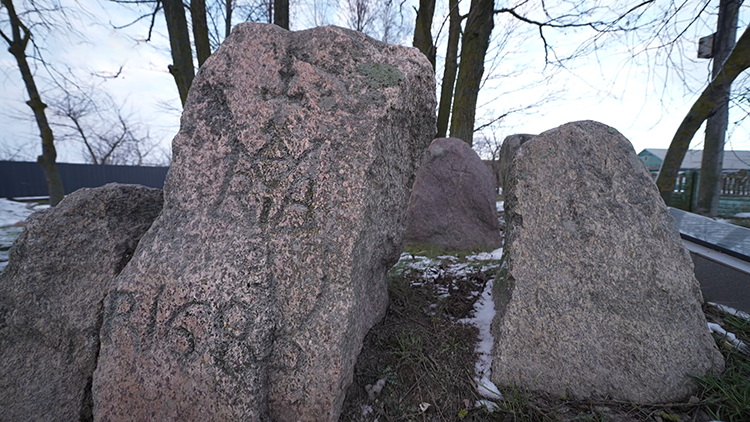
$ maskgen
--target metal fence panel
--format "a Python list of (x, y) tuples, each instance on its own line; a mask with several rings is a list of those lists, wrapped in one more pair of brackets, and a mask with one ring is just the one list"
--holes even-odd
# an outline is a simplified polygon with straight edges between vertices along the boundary
[[(163, 188), (168, 167), (152, 167), (79, 164), (58, 163), (58, 169), (63, 182), (64, 189), (67, 194), (83, 187), (98, 187), (112, 182), (142, 185), (155, 188)], [(36, 162), (24, 162), (0, 161), (0, 196), (5, 198), (20, 197), (48, 196), (46, 181), (41, 167)]]

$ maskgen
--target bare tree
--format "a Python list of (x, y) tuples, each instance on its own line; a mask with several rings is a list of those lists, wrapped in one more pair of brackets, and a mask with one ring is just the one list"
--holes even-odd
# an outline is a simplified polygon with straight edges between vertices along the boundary
[(249, 1), (237, 0), (216, 0), (206, 3), (206, 13), (208, 24), (209, 34), (209, 38), (212, 50), (217, 49), (220, 44), (230, 35), (232, 27), (237, 23), (246, 21), (272, 23), (274, 17), (273, 13), (274, 5), (273, 0), (253, 0)]
[[(195, 69), (188, 25), (184, 5), (181, 0), (110, 0), (115, 3), (136, 7), (150, 7), (151, 9), (130, 22), (123, 25), (115, 26), (116, 29), (121, 29), (131, 26), (144, 19), (151, 19), (147, 37), (141, 41), (150, 42), (157, 15), (163, 10), (166, 22), (171, 54), (173, 63), (167, 67), (175, 80), (182, 106), (186, 102), (188, 92), (195, 74)], [(191, 5), (192, 22), (194, 27), (194, 38), (199, 64), (206, 60), (210, 54), (210, 38), (208, 32), (207, 10), (205, 6), (204, 0), (195, 0)]]
[(189, 89), (195, 74), (192, 52), (185, 11), (181, 0), (161, 0), (164, 10), (169, 36), (173, 64), (169, 66), (169, 71), (174, 77), (183, 107), (186, 102)]
[(1, 4), (8, 16), (9, 35), (4, 30), (0, 30), (0, 35), (8, 45), (8, 50), (13, 56), (16, 61), (29, 97), (27, 104), (32, 110), (41, 135), (42, 145), (42, 154), (36, 159), (45, 174), (51, 206), (57, 205), (62, 199), (64, 195), (64, 188), (56, 165), (57, 153), (54, 141), (54, 134), (49, 124), (45, 110), (47, 106), (42, 100), (33, 74), (27, 59), (27, 48), (32, 40), (32, 33), (27, 25), (22, 22), (17, 13), (12, 0), (2, 0)]
[(436, 65), (436, 50), (431, 32), (435, 8), (435, 0), (420, 0), (419, 7), (416, 11), (416, 18), (413, 42), (413, 46), (419, 49), (429, 60), (434, 70)]
[(450, 133), (452, 137), (460, 138), (472, 146), (476, 108), (480, 85), (484, 69), (485, 56), (489, 43), (492, 30), (494, 26), (494, 0), (472, 0), (471, 5), (464, 32), (461, 52), (461, 56), (453, 101)]
[[(232, 27), (236, 20), (274, 23), (284, 28), (289, 29), (289, 0), (253, 0), (249, 1), (231, 0), (218, 0), (208, 3), (204, 0), (191, 0), (189, 9), (191, 17), (193, 40), (198, 66), (201, 66), (210, 55), (230, 33)], [(173, 64), (168, 67), (174, 78), (183, 107), (195, 73), (189, 26), (182, 0), (109, 0), (116, 3), (138, 7), (151, 7), (148, 11), (129, 23), (115, 28), (125, 28), (147, 18), (151, 21), (148, 35), (144, 41), (150, 41), (157, 15), (163, 10), (166, 21)]]
[(69, 84), (49, 103), (53, 118), (51, 124), (57, 130), (59, 141), (80, 142), (82, 146), (82, 153), (88, 162), (99, 165), (137, 165), (152, 164), (163, 161), (163, 157), (157, 157), (157, 142), (151, 138), (148, 128), (138, 122), (133, 114), (126, 111), (125, 104), (119, 103), (110, 95), (97, 86), (82, 87), (77, 84)]
[(371, 33), (375, 19), (375, 13), (372, 0), (345, 0), (344, 19), (348, 27), (354, 30), (368, 34)]
[(282, 28), (289, 30), (289, 0), (274, 0), (273, 6), (274, 24)]
[[(698, 193), (696, 212), (705, 215), (715, 217), (718, 211), (719, 196), (721, 188), (725, 137), (728, 125), (729, 115), (729, 100), (731, 89), (731, 84), (727, 84), (723, 86), (724, 91), (722, 101), (713, 115), (707, 119)], [(714, 38), (712, 52), (713, 58), (712, 77), (722, 77), (721, 70), (723, 64), (735, 44), (737, 24), (741, 0), (721, 0), (719, 8), (717, 31)]]
[(662, 197), (666, 203), (670, 203), (677, 175), (684, 157), (695, 134), (705, 120), (714, 114), (722, 102), (726, 91), (726, 87), (732, 84), (741, 73), (750, 67), (750, 27), (747, 27), (719, 71), (692, 106), (678, 128), (671, 142), (666, 155), (656, 182)]
[(443, 76), (441, 84), (441, 92), (437, 120), (437, 137), (446, 137), (452, 103), (455, 80), (458, 68), (458, 48), (460, 39), (461, 23), (458, 6), (458, 0), (449, 0), (449, 25), (447, 45)]
[(404, 15), (404, 6), (407, 0), (380, 0), (378, 18), (381, 34), (381, 41), (392, 44), (399, 44), (403, 42), (405, 37), (411, 29)]
[(202, 66), (211, 54), (211, 48), (209, 38), (209, 31), (207, 19), (207, 13), (205, 0), (190, 0), (190, 8), (194, 43), (196, 48), (196, 54), (199, 66)]
[(334, 16), (334, 11), (338, 9), (338, 0), (306, 0), (302, 7), (298, 9), (300, 16), (300, 23), (302, 27), (316, 27), (331, 24)]
[(30, 144), (11, 145), (11, 143), (4, 138), (0, 143), (0, 161), (30, 161), (34, 159), (35, 154), (33, 150), (29, 148)]
[[(634, 3), (621, 1), (576, 1), (550, 2), (542, 0), (520, 0), (503, 3), (503, 7), (493, 11), (496, 16), (505, 16), (536, 30), (538, 40), (546, 67), (567, 69), (569, 64), (576, 59), (597, 52), (604, 44), (619, 43), (632, 51), (632, 58), (653, 54), (661, 60), (666, 60), (678, 73), (682, 71), (670, 61), (678, 43), (682, 42), (684, 33), (688, 28), (695, 25), (695, 19), (684, 19), (693, 6), (693, 16), (703, 14), (707, 7), (708, 0), (688, 1), (677, 3), (667, 1), (658, 3), (654, 0), (646, 0)], [(478, 94), (483, 76), (488, 44), (494, 22), (489, 18), (492, 0), (473, 0), (464, 30), (458, 76), (454, 90), (452, 83), (453, 51), (458, 50), (451, 41), (456, 40), (449, 32), (449, 42), (438, 117), (438, 134), (442, 137), (446, 132), (448, 116), (451, 115), (451, 136), (459, 137), (471, 143), (475, 122)], [(572, 50), (568, 46), (572, 44), (563, 34), (573, 34), (578, 41)], [(451, 22), (460, 22), (462, 18), (456, 13)], [(527, 38), (524, 43), (536, 42), (533, 38)], [(452, 94), (452, 110), (449, 110)]]

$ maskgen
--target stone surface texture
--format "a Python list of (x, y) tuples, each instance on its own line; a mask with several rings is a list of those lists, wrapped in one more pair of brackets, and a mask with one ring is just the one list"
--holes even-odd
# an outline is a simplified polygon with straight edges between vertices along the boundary
[(493, 177), (489, 170), (479, 157), (467, 143), (457, 138), (438, 138), (431, 143), (419, 169), (410, 198), (407, 219), (407, 231), (406, 242), (416, 244), (431, 244), (446, 249), (468, 249), (499, 246), (501, 242), (498, 225), (496, 206), (496, 198)]
[(69, 195), (54, 208), (34, 213), (28, 220), (26, 228), (11, 249), (9, 264), (0, 275), (0, 410), (0, 420), (15, 421), (61, 421), (92, 420), (91, 382), (99, 348), (98, 331), (101, 324), (103, 299), (112, 286), (115, 278), (132, 256), (140, 238), (146, 232), (161, 210), (162, 202), (161, 190), (132, 185), (110, 184), (100, 188), (81, 189)]
[(493, 325), (495, 339), (492, 378), (497, 384), (513, 384), (558, 395), (582, 398), (603, 398), (644, 403), (684, 399), (697, 389), (691, 377), (720, 372), (725, 363), (708, 331), (701, 305), (702, 299), (689, 254), (683, 246), (675, 224), (645, 166), (636, 155), (628, 140), (611, 127), (592, 121), (572, 122), (543, 133), (520, 147), (511, 168), (505, 202), (507, 226), (503, 277), (495, 285), (496, 316)]
[(514, 157), (521, 145), (534, 138), (537, 135), (525, 134), (515, 134), (506, 137), (503, 141), (500, 151), (499, 158), (497, 165), (497, 171), (496, 176), (500, 187), (505, 189), (504, 185), (509, 173), (512, 163)]
[(386, 45), (357, 32), (329, 26), (293, 33), (272, 25), (248, 23), (239, 25), (199, 71), (190, 90), (179, 132), (173, 141), (174, 159), (165, 184), (165, 209), (142, 241), (137, 254), (117, 279), (117, 289), (106, 301), (100, 358), (94, 379), (95, 417), (99, 420), (218, 420), (337, 421), (365, 333), (383, 317), (387, 305), (386, 272), (397, 260), (401, 249), (409, 191), (420, 159), (435, 133), (435, 85), (431, 65), (417, 49)]

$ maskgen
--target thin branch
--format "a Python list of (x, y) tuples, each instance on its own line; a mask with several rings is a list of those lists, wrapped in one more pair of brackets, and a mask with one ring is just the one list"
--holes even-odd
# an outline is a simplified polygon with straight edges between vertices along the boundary
[(10, 46), (12, 43), (12, 42), (0, 29), (0, 35)]
[(127, 28), (135, 24), (148, 17), (151, 17), (147, 38), (141, 41), (150, 42), (155, 24), (156, 17), (161, 8), (161, 0), (109, 0), (115, 3), (126, 4), (154, 4), (155, 6), (153, 11), (149, 13), (141, 15), (134, 20), (126, 24), (120, 26), (114, 25), (111, 21), (110, 24), (114, 29), (122, 29)]

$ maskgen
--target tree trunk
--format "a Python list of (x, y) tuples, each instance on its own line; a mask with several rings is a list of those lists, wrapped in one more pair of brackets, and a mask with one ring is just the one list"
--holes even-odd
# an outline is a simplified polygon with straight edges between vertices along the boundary
[(47, 183), (50, 205), (55, 206), (64, 198), (64, 187), (56, 163), (56, 149), (54, 143), (54, 136), (45, 114), (46, 104), (42, 102), (26, 57), (25, 50), (31, 35), (30, 31), (20, 20), (16, 14), (12, 0), (2, 0), (2, 4), (7, 9), (12, 32), (12, 39), (4, 34), (0, 33), (9, 45), (9, 51), (16, 60), (30, 99), (27, 103), (32, 110), (39, 128), (42, 141), (42, 155), (38, 156), (37, 161), (44, 173)]
[(193, 30), (193, 35), (199, 67), (203, 65), (206, 60), (211, 54), (211, 49), (209, 39), (209, 33), (207, 24), (205, 0), (191, 0), (191, 14)]
[(193, 80), (195, 72), (193, 62), (189, 33), (183, 4), (181, 0), (162, 0), (170, 42), (173, 64), (168, 67), (175, 80), (183, 107), (187, 99), (188, 92)]
[(451, 122), (451, 136), (461, 139), (472, 146), (477, 99), (484, 69), (484, 61), (494, 23), (494, 0), (472, 0), (469, 14), (464, 32), (458, 75), (455, 91)]
[(225, 29), (225, 39), (229, 37), (231, 32), (232, 24), (233, 1), (231, 0), (226, 0)]
[[(706, 124), (706, 130), (699, 185), (696, 212), (700, 214), (715, 217), (717, 213), (722, 180), (722, 169), (726, 131), (728, 126), (728, 105), (731, 88), (731, 84), (723, 84), (719, 94), (722, 98), (714, 115), (708, 118)], [(723, 78), (721, 67), (731, 51), (735, 43), (739, 8), (742, 1), (736, 0), (721, 0), (719, 10), (717, 28), (713, 48), (712, 78)]]
[(434, 70), (436, 65), (436, 51), (431, 33), (431, 28), (433, 20), (435, 7), (435, 0), (420, 0), (419, 10), (417, 12), (413, 42), (413, 46), (419, 49), (429, 60)]
[(657, 183), (660, 193), (666, 204), (670, 203), (677, 175), (682, 161), (692, 139), (704, 120), (713, 115), (721, 102), (724, 86), (731, 84), (741, 72), (750, 67), (750, 31), (747, 27), (718, 73), (722, 76), (715, 77), (701, 94), (682, 121), (673, 138), (661, 167)]
[(284, 29), (289, 30), (289, 0), (274, 0), (274, 24)]
[(447, 132), (457, 68), (458, 47), (461, 29), (461, 19), (458, 8), (458, 0), (449, 0), (449, 32), (443, 79), (442, 79), (440, 100), (437, 119), (437, 137), (445, 137)]

